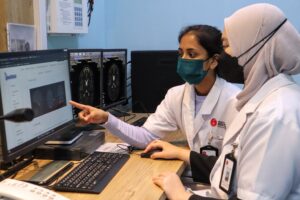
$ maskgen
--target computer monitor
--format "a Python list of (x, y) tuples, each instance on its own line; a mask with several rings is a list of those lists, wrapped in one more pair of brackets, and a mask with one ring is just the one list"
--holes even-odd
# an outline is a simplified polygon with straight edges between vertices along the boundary
[(0, 121), (1, 138), (0, 157), (2, 163), (13, 162), (16, 158), (21, 157), (30, 152), (38, 146), (55, 136), (61, 134), (65, 130), (74, 126), (72, 108), (68, 102), (71, 98), (71, 94), (67, 52), (66, 50), (45, 50), (41, 51), (20, 52), (8, 53), (0, 53), (0, 115), (3, 115), (15, 109), (22, 108), (32, 108), (35, 114), (34, 118), (31, 122), (16, 123), (8, 121)]
[[(72, 95), (72, 100), (76, 101), (80, 103), (90, 105), (96, 107), (100, 107), (101, 99), (100, 95), (101, 93), (100, 89), (101, 81), (100, 74), (101, 76), (101, 66), (102, 62), (101, 61), (102, 53), (101, 49), (68, 49), (69, 60), (70, 76)], [(75, 108), (75, 116), (79, 110)]]
[(164, 98), (166, 94), (167, 90), (174, 86), (179, 85), (184, 83), (180, 76), (178, 75), (176, 71), (178, 56), (178, 50), (139, 50), (137, 51), (131, 51), (131, 76), (132, 98), (132, 111), (139, 113), (153, 113)]
[(105, 110), (119, 105), (127, 103), (127, 49), (102, 49), (102, 73), (101, 77), (102, 82), (101, 87), (101, 108)]

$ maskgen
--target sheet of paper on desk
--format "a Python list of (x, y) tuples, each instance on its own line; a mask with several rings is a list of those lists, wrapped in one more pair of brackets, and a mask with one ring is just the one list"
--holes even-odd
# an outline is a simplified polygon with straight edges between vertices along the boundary
[(197, 190), (192, 190), (192, 194), (193, 193), (200, 196), (208, 197), (211, 192), (210, 191), (212, 190), (208, 189), (201, 189)]
[(111, 143), (107, 142), (109, 143), (105, 143), (101, 145), (98, 149), (95, 150), (101, 152), (105, 152), (122, 153), (127, 153), (127, 146), (129, 146), (129, 144), (125, 143)]

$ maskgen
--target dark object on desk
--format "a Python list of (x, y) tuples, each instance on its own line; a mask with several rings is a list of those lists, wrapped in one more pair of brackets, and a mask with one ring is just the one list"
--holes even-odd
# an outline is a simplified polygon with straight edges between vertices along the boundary
[(71, 130), (65, 132), (46, 142), (45, 144), (50, 145), (70, 145), (77, 141), (85, 132), (93, 131), (94, 130), (101, 130), (105, 128), (97, 124), (86, 124), (88, 125), (81, 126), (77, 126), (73, 127)]
[(98, 124), (89, 124), (87, 125), (86, 125), (82, 127), (80, 127), (82, 130), (87, 131), (97, 130), (101, 130), (106, 129), (104, 127)]
[(131, 125), (138, 126), (142, 126), (144, 124), (148, 117), (142, 117), (138, 119), (137, 120), (132, 122)]
[(108, 112), (118, 118), (128, 116), (129, 116), (131, 115), (127, 112), (116, 109), (110, 108), (112, 109), (107, 110)]
[(7, 165), (2, 166), (1, 165), (2, 169), (7, 169), (6, 171), (0, 174), (0, 181), (4, 180), (4, 179), (8, 178), (14, 174), (16, 174), (19, 170), (23, 169), (23, 168), (31, 163), (34, 158), (33, 157), (33, 156), (30, 157), (25, 159), (21, 159), (21, 161), (18, 161), (17, 164), (15, 164), (11, 166), (10, 165), (9, 169)]
[(58, 161), (53, 161), (42, 167), (38, 169), (39, 170), (30, 177), (24, 179), (23, 177), (22, 180), (36, 184), (41, 185), (47, 185), (51, 183), (66, 172), (74, 165), (74, 163), (70, 161), (60, 160), (56, 160)]
[(100, 193), (104, 188), (121, 168), (126, 162), (129, 158), (129, 154), (124, 154), (104, 152), (95, 152), (89, 156), (77, 166), (61, 180), (56, 184), (54, 185), (54, 189), (58, 191), (74, 192), (95, 193)]
[(45, 144), (50, 145), (68, 145), (72, 144), (77, 140), (83, 135), (83, 130), (80, 128), (76, 129), (78, 130), (73, 130), (59, 135), (53, 139), (50, 140), (45, 143)]
[(42, 145), (37, 148), (34, 150), (34, 154), (35, 158), (41, 159), (60, 160), (80, 160), (84, 158), (94, 152), (100, 145), (104, 143), (105, 139), (105, 133), (99, 130), (95, 130), (91, 131), (83, 131), (83, 134), (77, 141), (70, 145)]
[(161, 149), (153, 149), (145, 153), (141, 153), (140, 156), (142, 158), (150, 158), (153, 153), (160, 152), (163, 150)]

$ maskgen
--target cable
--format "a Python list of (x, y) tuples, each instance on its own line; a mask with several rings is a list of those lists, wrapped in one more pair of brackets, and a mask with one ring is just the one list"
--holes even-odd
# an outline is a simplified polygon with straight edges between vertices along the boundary
[(142, 149), (133, 146), (120, 143), (116, 145), (118, 146), (117, 147), (129, 154), (133, 154), (140, 155), (140, 154), (132, 152), (135, 150), (140, 150)]
[(88, 0), (88, 27), (90, 24), (91, 18), (94, 6), (94, 0)]
[(136, 117), (136, 114), (133, 113), (131, 114), (132, 116), (126, 120), (123, 121), (127, 122)]

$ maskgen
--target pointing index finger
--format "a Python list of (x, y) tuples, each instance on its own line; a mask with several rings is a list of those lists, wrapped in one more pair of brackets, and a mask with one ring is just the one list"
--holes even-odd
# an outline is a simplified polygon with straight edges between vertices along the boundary
[(82, 110), (88, 109), (88, 106), (87, 106), (83, 104), (81, 104), (71, 100), (72, 101), (69, 101), (70, 104), (75, 107)]

